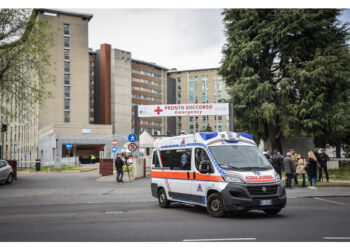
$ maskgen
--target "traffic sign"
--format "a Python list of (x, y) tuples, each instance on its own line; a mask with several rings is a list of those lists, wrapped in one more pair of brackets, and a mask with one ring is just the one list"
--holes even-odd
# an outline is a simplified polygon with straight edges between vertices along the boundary
[(66, 145), (66, 147), (68, 150), (72, 149), (72, 144), (68, 142)]
[(128, 148), (128, 149), (130, 152), (134, 152), (137, 148), (137, 145), (134, 143), (129, 143)]
[(112, 147), (112, 152), (116, 152), (117, 151), (117, 147), (115, 146)]
[(117, 144), (117, 140), (115, 138), (112, 142), (112, 145), (116, 146)]
[(133, 143), (134, 142), (138, 139), (137, 138), (136, 134), (132, 134), (134, 133), (130, 134), (129, 133), (128, 140)]

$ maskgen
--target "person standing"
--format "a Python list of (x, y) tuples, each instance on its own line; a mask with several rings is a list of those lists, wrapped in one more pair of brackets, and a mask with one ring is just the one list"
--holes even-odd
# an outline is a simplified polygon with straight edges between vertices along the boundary
[(313, 151), (309, 151), (308, 154), (308, 161), (307, 165), (308, 169), (308, 176), (310, 184), (310, 188), (313, 189), (317, 189), (316, 185), (317, 177), (317, 159)]
[(280, 152), (276, 152), (272, 158), (271, 157), (272, 165), (273, 167), (278, 174), (279, 174), (280, 178), (282, 178), (281, 173), (282, 168), (283, 158), (280, 154)]
[[(290, 152), (291, 157), (294, 162), (294, 165), (297, 166), (298, 162), (297, 154), (296, 154), (294, 149), (292, 148), (291, 147), (289, 154)], [(298, 185), (298, 181), (296, 173), (294, 176), (293, 174), (293, 177), (295, 185)]]
[(266, 149), (263, 153), (266, 158), (271, 162), (271, 153), (270, 155), (271, 151), (270, 148), (266, 148)]
[(123, 168), (124, 162), (121, 158), (121, 155), (119, 154), (117, 154), (117, 158), (115, 160), (115, 165), (117, 173), (116, 183), (117, 182), (123, 182), (122, 177), (123, 179)]
[(300, 153), (297, 158), (298, 158), (297, 166), (296, 171), (296, 175), (301, 174), (302, 176), (303, 181), (302, 182), (302, 187), (305, 187), (306, 185), (305, 175), (306, 171), (305, 173), (305, 168), (307, 163), (303, 156)]
[(320, 149), (321, 153), (319, 154), (320, 158), (320, 164), (321, 168), (319, 168), (319, 175), (318, 180), (320, 183), (321, 179), (323, 180), (322, 174), (322, 170), (323, 168), (326, 176), (327, 183), (328, 181), (329, 183), (329, 177), (327, 167), (327, 161), (331, 160), (330, 159), (328, 155), (326, 153), (324, 148)]
[(286, 188), (292, 188), (291, 186), (291, 182), (293, 175), (297, 174), (296, 173), (296, 169), (290, 153), (287, 153), (287, 154), (283, 161), (283, 166), (286, 176)]

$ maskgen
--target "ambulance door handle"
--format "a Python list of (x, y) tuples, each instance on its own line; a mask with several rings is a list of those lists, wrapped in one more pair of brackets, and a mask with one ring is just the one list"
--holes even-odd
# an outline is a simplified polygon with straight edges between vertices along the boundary
[(193, 172), (193, 179), (196, 179), (196, 174), (197, 173)]
[(187, 178), (190, 179), (190, 175), (188, 171), (187, 174)]

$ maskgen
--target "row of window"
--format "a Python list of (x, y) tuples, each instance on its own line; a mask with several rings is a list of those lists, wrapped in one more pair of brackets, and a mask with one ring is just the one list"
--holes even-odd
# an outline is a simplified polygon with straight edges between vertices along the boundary
[(66, 123), (70, 123), (70, 86), (66, 86), (70, 84), (70, 51), (70, 25), (68, 24), (64, 24), (64, 75), (64, 122)]
[(132, 98), (138, 99), (147, 100), (153, 101), (161, 103), (161, 99), (156, 98), (147, 96), (139, 95), (132, 95)]
[(143, 79), (137, 78), (132, 78), (132, 81), (137, 82), (149, 84), (154, 86), (161, 87), (161, 84), (156, 82)]
[(134, 86), (132, 86), (132, 89), (135, 90), (147, 92), (156, 94), (160, 95), (162, 93), (159, 91), (155, 90), (142, 87)]
[(132, 73), (140, 74), (153, 77), (156, 78), (161, 79), (161, 76), (157, 74), (152, 73), (144, 71), (132, 69)]
[(145, 125), (162, 126), (161, 125), (161, 123), (160, 122), (148, 121), (141, 120), (140, 123), (140, 124)]

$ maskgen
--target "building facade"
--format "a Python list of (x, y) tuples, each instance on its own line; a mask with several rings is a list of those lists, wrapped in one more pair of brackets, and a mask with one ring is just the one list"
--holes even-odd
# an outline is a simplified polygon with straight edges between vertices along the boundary
[[(227, 102), (229, 98), (228, 88), (226, 86), (222, 78), (218, 73), (218, 68), (210, 68), (208, 69), (204, 69), (181, 71), (172, 70), (168, 74), (169, 77), (175, 79), (176, 83), (176, 103), (179, 104), (202, 103), (214, 103)], [(193, 133), (210, 130), (219, 132), (227, 130), (229, 127), (229, 123), (228, 116), (191, 116), (189, 117), (185, 116), (176, 118), (176, 130), (178, 135), (182, 131), (189, 133)]]

